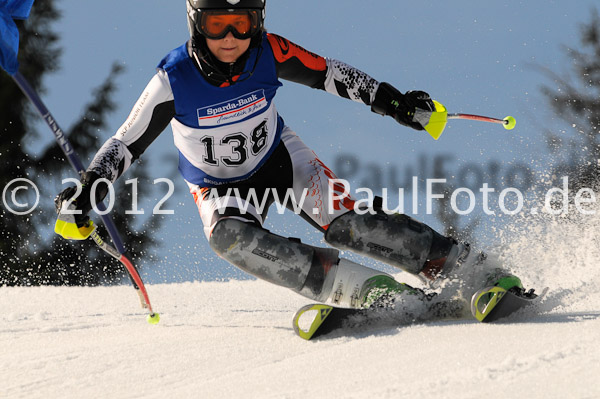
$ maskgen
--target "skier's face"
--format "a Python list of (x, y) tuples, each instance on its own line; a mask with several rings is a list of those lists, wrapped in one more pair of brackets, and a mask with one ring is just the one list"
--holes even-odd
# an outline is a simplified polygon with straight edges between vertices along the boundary
[(212, 54), (220, 61), (226, 63), (233, 63), (243, 54), (247, 51), (250, 45), (251, 39), (236, 39), (230, 31), (223, 39), (206, 39), (207, 45)]

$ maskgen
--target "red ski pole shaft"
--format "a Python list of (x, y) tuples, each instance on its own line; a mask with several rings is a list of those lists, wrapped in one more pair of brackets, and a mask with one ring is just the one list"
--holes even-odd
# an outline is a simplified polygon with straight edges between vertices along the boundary
[(509, 116), (503, 119), (494, 118), (485, 116), (469, 114), (461, 113), (447, 114), (447, 119), (455, 119), (472, 120), (484, 122), (502, 124), (507, 130), (511, 130), (515, 126), (516, 122), (513, 117)]
[(144, 284), (136, 268), (126, 256), (118, 252), (118, 250), (108, 244), (100, 237), (98, 233), (94, 230), (89, 237), (105, 252), (121, 262), (128, 272), (132, 280), (137, 287), (137, 289), (143, 307), (148, 309), (152, 317), (154, 315), (148, 294)]
[(501, 119), (483, 116), (470, 114), (459, 113), (455, 113), (453, 114), (448, 114), (448, 119), (460, 119), (473, 120), (485, 122), (496, 123), (505, 123), (507, 122)]

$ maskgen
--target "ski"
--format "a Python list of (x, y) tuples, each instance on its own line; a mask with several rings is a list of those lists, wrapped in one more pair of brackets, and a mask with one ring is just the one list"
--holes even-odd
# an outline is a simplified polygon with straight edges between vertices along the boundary
[[(329, 335), (342, 335), (412, 324), (425, 321), (438, 320), (457, 319), (465, 317), (465, 302), (458, 300), (431, 302), (423, 301), (424, 310), (399, 308), (395, 306), (383, 307), (374, 306), (365, 309), (343, 308), (325, 304), (316, 303), (305, 305), (296, 312), (293, 319), (293, 328), (296, 334), (303, 339), (308, 340)], [(539, 295), (534, 293), (533, 289), (527, 291), (517, 288), (507, 290), (497, 286), (482, 288), (473, 295), (471, 303), (471, 313), (478, 321), (486, 323), (493, 322), (505, 318), (523, 308), (537, 304), (547, 292), (548, 288), (544, 289)]]
[(493, 322), (504, 318), (512, 314), (518, 310), (535, 304), (539, 302), (547, 292), (549, 288), (545, 288), (540, 295), (535, 294), (533, 289), (528, 291), (515, 287), (508, 290), (498, 286), (489, 286), (481, 289), (474, 294), (471, 301), (471, 313), (478, 321), (486, 323)]
[(345, 333), (354, 333), (411, 324), (431, 320), (457, 319), (465, 316), (465, 302), (458, 300), (432, 302), (422, 301), (422, 305), (425, 309), (415, 309), (397, 308), (393, 305), (386, 307), (373, 306), (365, 309), (344, 308), (323, 304), (308, 304), (299, 309), (293, 317), (293, 329), (297, 335), (305, 340), (309, 340), (337, 332), (339, 336)]

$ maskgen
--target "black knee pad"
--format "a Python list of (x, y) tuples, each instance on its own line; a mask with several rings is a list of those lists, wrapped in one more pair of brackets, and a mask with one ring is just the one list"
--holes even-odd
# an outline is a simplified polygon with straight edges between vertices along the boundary
[(339, 251), (333, 249), (312, 247), (297, 240), (276, 235), (252, 223), (246, 223), (234, 218), (225, 218), (218, 221), (214, 228), (209, 241), (212, 249), (221, 257), (243, 270), (257, 277), (270, 282), (293, 290), (312, 299), (321, 300), (321, 296), (327, 291), (325, 285), (329, 271), (337, 264)]
[(429, 259), (437, 259), (439, 254), (448, 253), (454, 240), (442, 236), (426, 225), (403, 214), (388, 214), (378, 210), (375, 214), (367, 213), (361, 215), (354, 212), (349, 212), (335, 219), (330, 225), (325, 235), (325, 239), (328, 243), (337, 248), (357, 252), (398, 267), (413, 274), (418, 274)]

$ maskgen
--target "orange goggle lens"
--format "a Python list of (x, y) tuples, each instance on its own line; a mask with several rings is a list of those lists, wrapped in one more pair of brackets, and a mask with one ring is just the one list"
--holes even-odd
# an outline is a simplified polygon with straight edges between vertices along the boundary
[(207, 37), (213, 39), (219, 39), (223, 38), (231, 31), (236, 38), (241, 39), (249, 38), (255, 33), (258, 28), (258, 15), (256, 11), (252, 11), (245, 10), (238, 12), (230, 12), (208, 11), (202, 13), (200, 28), (201, 32)]

